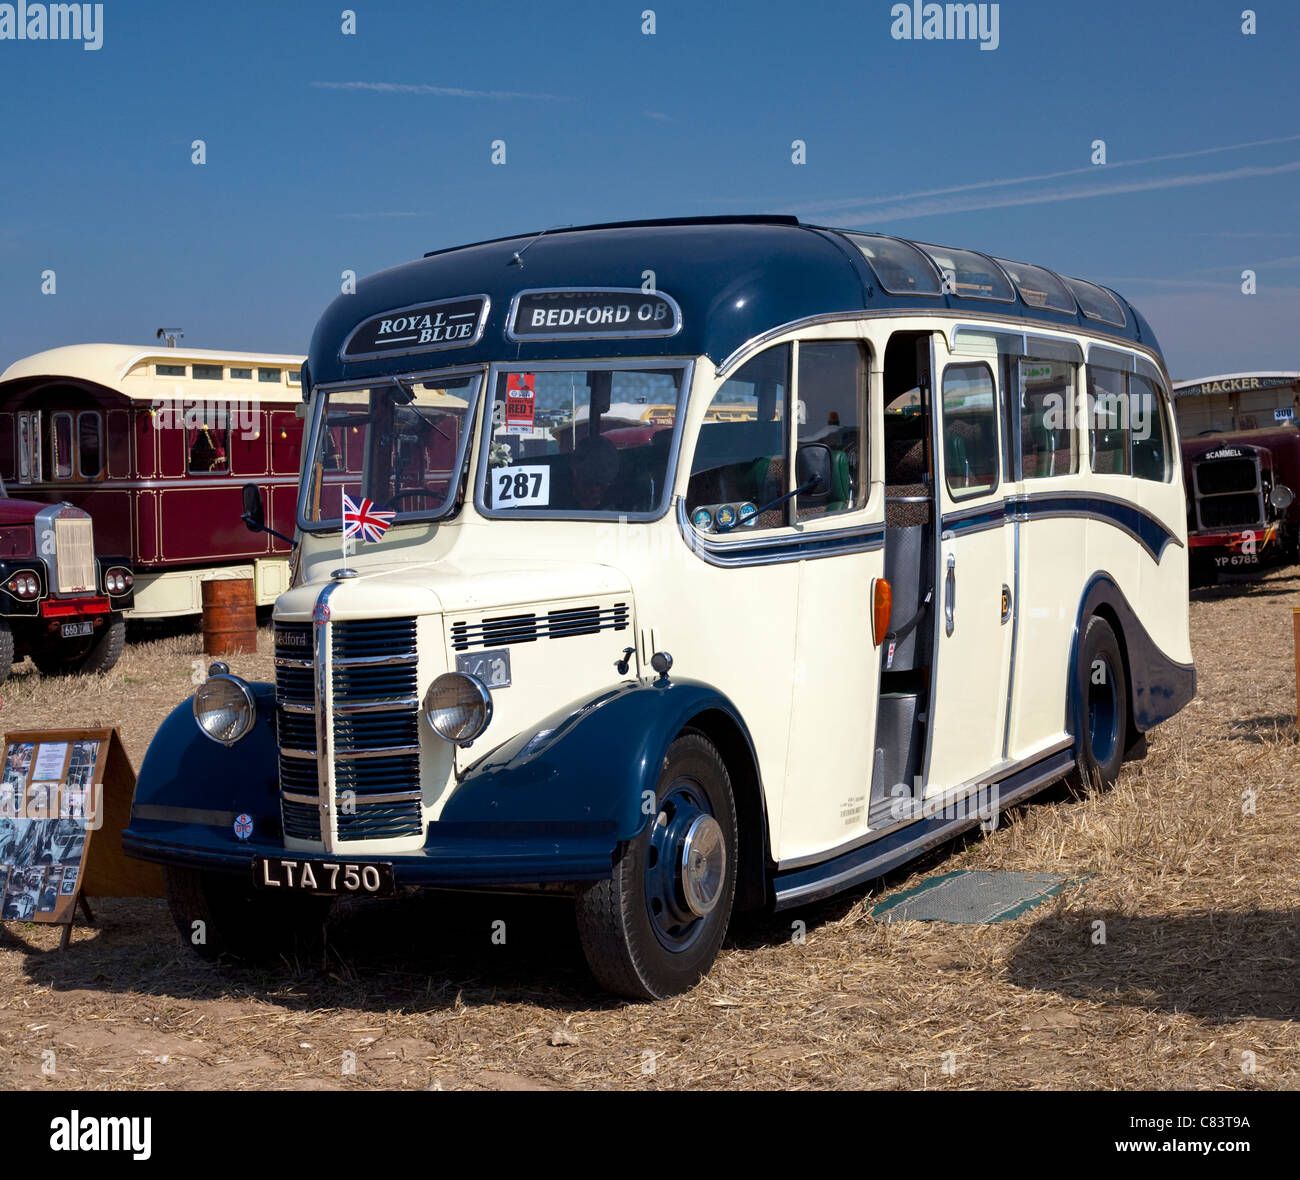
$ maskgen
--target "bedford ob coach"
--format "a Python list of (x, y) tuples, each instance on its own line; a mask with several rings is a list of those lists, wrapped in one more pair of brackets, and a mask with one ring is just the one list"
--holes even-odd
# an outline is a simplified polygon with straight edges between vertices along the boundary
[[(253, 578), (257, 604), (270, 605), (287, 587), (303, 429), (300, 377), (302, 357), (87, 343), (54, 349), (16, 361), (0, 377), (0, 476), (27, 499), (70, 504), (91, 515), (99, 543), (123, 557), (135, 574), (133, 617), (158, 619), (200, 612), (202, 582), (210, 578)], [(240, 521), (243, 482), (257, 482), (274, 532), (250, 533)]]
[(1295, 494), (1300, 485), (1300, 431), (1297, 427), (1297, 409), (1300, 405), (1300, 372), (1226, 374), (1173, 385), (1175, 412), (1179, 424), (1187, 500), (1191, 584), (1213, 584), (1221, 574), (1253, 574), (1300, 560), (1300, 507)]
[[(251, 683), (221, 667), (162, 725), (143, 762), (125, 846), (164, 866), (181, 935), (207, 956), (272, 952), (314, 927), (330, 897), (428, 887), (569, 893), (590, 969), (606, 988), (641, 999), (678, 993), (710, 969), (735, 909), (798, 906), (878, 876), (1067, 774), (1111, 783), (1130, 744), (1192, 698), (1184, 505), (1167, 377), (1151, 327), (1115, 293), (1029, 264), (772, 217), (630, 223), (550, 232), (445, 250), (374, 276), (334, 302), (317, 325), (303, 379), (310, 412), (297, 513), (300, 542), (293, 586), (275, 603), (275, 684)], [(352, 528), (365, 516), (378, 539), (342, 543), (345, 510)], [(644, 424), (628, 420), (637, 405), (658, 408)], [(340, 470), (355, 444), (361, 473)]]

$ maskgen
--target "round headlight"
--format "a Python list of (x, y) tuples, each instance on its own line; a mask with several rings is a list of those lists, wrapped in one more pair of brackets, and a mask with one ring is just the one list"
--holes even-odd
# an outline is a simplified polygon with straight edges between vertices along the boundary
[(485, 730), (492, 717), (492, 699), (487, 687), (476, 677), (458, 672), (447, 672), (436, 678), (425, 695), (424, 710), (431, 726), (440, 737), (457, 744), (465, 744), (474, 740)]
[(194, 715), (199, 728), (212, 740), (228, 746), (238, 741), (249, 732), (256, 718), (256, 705), (251, 688), (240, 678), (228, 675), (218, 675), (208, 678), (196, 691), (193, 700)]

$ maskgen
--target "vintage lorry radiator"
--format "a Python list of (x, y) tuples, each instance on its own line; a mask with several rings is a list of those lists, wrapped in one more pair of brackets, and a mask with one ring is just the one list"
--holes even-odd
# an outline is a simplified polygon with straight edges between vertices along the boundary
[(1194, 462), (1195, 527), (1202, 531), (1221, 531), (1227, 529), (1262, 528), (1267, 524), (1261, 466), (1258, 456), (1252, 451), (1234, 448), (1236, 453), (1225, 456), (1203, 456)]
[[(276, 695), (282, 818), (285, 837), (329, 844), (416, 836), (422, 833), (415, 618), (346, 621), (317, 627), (309, 623), (276, 623), (275, 632)], [(328, 650), (319, 651), (318, 632)]]

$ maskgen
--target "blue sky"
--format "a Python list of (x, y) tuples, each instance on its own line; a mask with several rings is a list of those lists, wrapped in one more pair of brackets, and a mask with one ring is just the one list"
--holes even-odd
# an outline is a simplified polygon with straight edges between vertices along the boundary
[[(152, 3), (106, 0), (100, 51), (67, 42), (0, 41), (0, 366), (45, 347), (94, 340), (148, 343), (159, 326), (184, 328), (186, 346), (301, 352), (347, 267), (362, 275), (442, 246), (559, 224), (688, 214), (782, 212), (1034, 261), (1115, 286), (1142, 309), (1157, 331), (1174, 377), (1300, 365), (1300, 125), (1294, 76), (1300, 41), (1300, 5), (1281, 0), (1256, 5), (1258, 34), (1241, 34), (1243, 0), (1168, 2), (1018, 0), (998, 4), (999, 47), (982, 51), (977, 41), (894, 40), (888, 1), (517, 2)], [(343, 7), (356, 11), (357, 35), (340, 34)], [(1256, 270), (1258, 294), (1241, 294), (1241, 271)], [(206, 140), (207, 164), (190, 163), (193, 139)], [(494, 139), (506, 140), (507, 164), (490, 163)], [(791, 164), (792, 140), (806, 141), (807, 163)], [(1089, 162), (1096, 139), (1106, 141), (1107, 165)], [(44, 270), (56, 271), (57, 294), (40, 293)], [(655, 10), (656, 35), (641, 33), (643, 9)]]

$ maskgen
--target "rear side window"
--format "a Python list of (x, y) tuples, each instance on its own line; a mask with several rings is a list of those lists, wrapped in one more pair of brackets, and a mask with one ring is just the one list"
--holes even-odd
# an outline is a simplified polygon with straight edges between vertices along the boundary
[(1134, 477), (1165, 483), (1170, 473), (1169, 433), (1164, 407), (1164, 400), (1157, 386), (1147, 378), (1139, 374), (1130, 375), (1130, 410), (1131, 466)]
[(687, 512), (694, 526), (702, 532), (729, 532), (734, 528), (766, 528), (787, 525), (789, 502), (760, 514), (756, 511), (788, 491), (787, 447), (788, 402), (790, 394), (791, 346), (783, 343), (752, 358), (718, 389), (709, 405), (697, 439), (686, 498)]
[(997, 402), (992, 372), (986, 364), (950, 364), (944, 371), (942, 391), (945, 474), (948, 490), (955, 500), (989, 492), (997, 487), (999, 446), (997, 427)]
[(1020, 356), (1018, 362), (1020, 439), (1021, 443), (1022, 479), (1029, 480), (1076, 473), (1078, 469), (1078, 450), (1075, 429), (1075, 365), (1067, 361)]
[(1127, 373), (1090, 364), (1088, 368), (1088, 417), (1090, 432), (1091, 470), (1098, 474), (1130, 474), (1129, 408), (1127, 394)]

